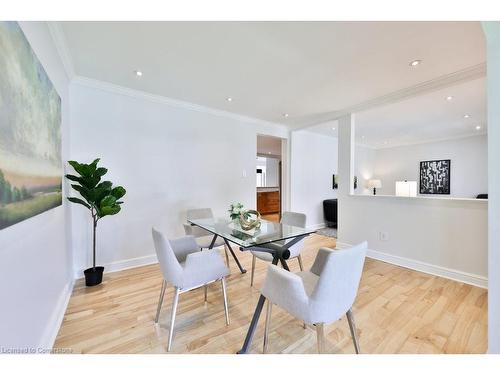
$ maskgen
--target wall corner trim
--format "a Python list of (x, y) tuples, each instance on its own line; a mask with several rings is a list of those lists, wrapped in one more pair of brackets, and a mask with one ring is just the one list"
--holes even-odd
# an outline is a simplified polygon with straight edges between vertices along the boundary
[(46, 22), (51, 36), (55, 45), (58, 54), (63, 64), (64, 69), (66, 73), (68, 80), (69, 81), (73, 80), (76, 75), (75, 73), (73, 61), (71, 55), (67, 46), (66, 38), (64, 33), (59, 23), (57, 22)]
[(70, 280), (65, 286), (61, 292), (58, 300), (54, 308), (52, 316), (46, 327), (44, 334), (41, 339), (39, 344), (38, 349), (43, 351), (54, 348), (53, 347), (56, 339), (63, 321), (66, 310), (74, 288), (75, 280)]

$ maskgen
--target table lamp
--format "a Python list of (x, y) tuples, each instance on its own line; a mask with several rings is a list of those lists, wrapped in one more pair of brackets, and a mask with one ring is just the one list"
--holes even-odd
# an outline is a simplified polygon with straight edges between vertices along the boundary
[(368, 182), (368, 186), (369, 188), (373, 188), (373, 195), (376, 195), (376, 189), (382, 187), (381, 180), (377, 179), (370, 179)]

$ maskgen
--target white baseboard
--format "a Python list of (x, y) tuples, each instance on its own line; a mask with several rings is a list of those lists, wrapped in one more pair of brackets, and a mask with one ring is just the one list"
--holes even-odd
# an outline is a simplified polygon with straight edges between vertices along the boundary
[[(157, 256), (154, 254), (150, 255), (139, 257), (122, 260), (113, 262), (107, 264), (103, 264), (104, 268), (104, 274), (108, 273), (115, 272), (137, 267), (142, 266), (158, 263)], [(79, 270), (75, 276), (76, 279), (80, 279), (84, 277), (83, 270)]]
[(104, 265), (105, 269), (107, 273), (120, 271), (141, 266), (143, 266), (158, 263), (158, 260), (156, 254), (145, 256), (128, 259), (114, 262)]
[[(367, 252), (367, 257), (403, 267), (425, 273), (476, 286), (482, 288), (487, 289), (488, 285), (488, 281), (487, 277), (482, 276), (444, 267), (435, 265), (420, 261), (369, 249)], [(341, 248), (353, 246), (345, 243), (337, 242), (338, 248)]]
[(70, 280), (63, 289), (60, 295), (55, 307), (53, 311), (52, 317), (48, 323), (43, 336), (39, 344), (39, 349), (45, 350), (46, 349), (52, 349), (63, 320), (73, 289), (74, 285), (74, 280)]

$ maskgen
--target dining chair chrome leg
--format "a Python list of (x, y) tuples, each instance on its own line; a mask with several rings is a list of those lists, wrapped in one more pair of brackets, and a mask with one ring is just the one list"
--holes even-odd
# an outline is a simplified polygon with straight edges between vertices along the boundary
[(271, 319), (272, 311), (272, 304), (270, 300), (268, 300), (267, 303), (267, 308), (264, 333), (263, 350), (264, 355), (268, 352), (269, 334), (269, 328)]
[(207, 302), (208, 286), (206, 283), (204, 286), (204, 301)]
[(324, 328), (324, 324), (322, 323), (317, 323), (316, 326), (317, 335), (317, 339), (318, 353), (321, 354), (324, 352), (325, 346)]
[(230, 268), (229, 257), (228, 250), (226, 245), (224, 245), (224, 248), (226, 260), (227, 267)]
[(302, 272), (304, 270), (302, 260), (300, 253), (297, 257), (299, 263), (299, 267)]
[(252, 261), (251, 278), (251, 286), (253, 286), (254, 276), (255, 269), (256, 257), (255, 255), (252, 255)]
[(173, 336), (176, 313), (178, 302), (180, 292), (180, 288), (176, 287), (175, 290), (173, 300), (171, 315), (171, 320), (169, 330), (169, 336), (168, 340), (167, 351), (171, 351), (172, 340)]
[(167, 283), (165, 280), (163, 280), (160, 294), (158, 303), (156, 316), (155, 319), (155, 323), (158, 323), (159, 319), (159, 317), (162, 305)]
[(230, 323), (229, 312), (228, 307), (228, 303), (226, 285), (225, 279), (224, 276), (221, 280), (222, 290), (223, 294), (224, 306), (226, 323), (227, 327)]
[(352, 309), (349, 309), (346, 314), (350, 329), (351, 334), (355, 349), (356, 353), (356, 354), (360, 354), (359, 339), (358, 341), (357, 333), (353, 316)]

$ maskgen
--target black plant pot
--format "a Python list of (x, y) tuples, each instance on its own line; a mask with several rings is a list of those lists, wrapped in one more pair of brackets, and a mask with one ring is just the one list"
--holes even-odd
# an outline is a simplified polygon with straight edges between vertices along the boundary
[(102, 282), (102, 278), (104, 269), (105, 268), (101, 266), (97, 266), (99, 267), (91, 268), (84, 270), (85, 280), (86, 287), (87, 286), (93, 286), (98, 285)]

